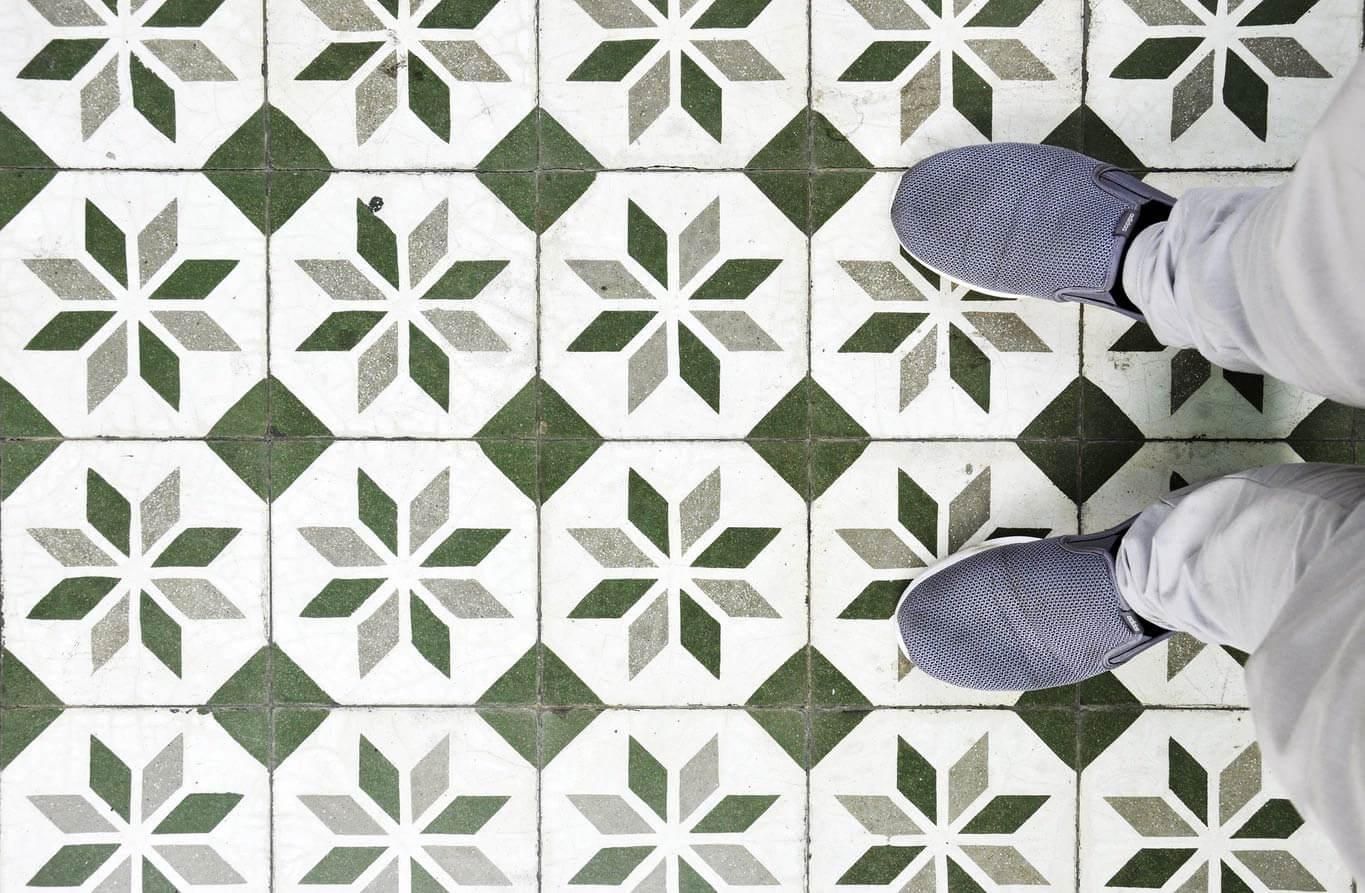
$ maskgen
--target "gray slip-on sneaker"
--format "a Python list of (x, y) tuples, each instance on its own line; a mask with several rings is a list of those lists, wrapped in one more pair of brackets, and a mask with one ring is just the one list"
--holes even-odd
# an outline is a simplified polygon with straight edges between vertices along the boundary
[(1175, 200), (1121, 169), (1067, 149), (1035, 144), (1000, 143), (969, 146), (941, 152), (922, 160), (903, 174), (891, 210), (891, 220), (903, 247), (911, 256), (936, 272), (994, 296), (1015, 297), (1027, 296), (1102, 306), (1141, 320), (1142, 314), (1123, 292), (1121, 266), (1127, 250), (1138, 231), (1167, 217)]
[(904, 656), (930, 676), (967, 688), (1023, 691), (1072, 684), (1110, 670), (1173, 634), (1144, 620), (1129, 608), (1119, 593), (1115, 578), (1115, 555), (1131, 520), (1101, 533), (1039, 539), (1024, 537), (1001, 538), (960, 552), (925, 571), (908, 586), (894, 614)]

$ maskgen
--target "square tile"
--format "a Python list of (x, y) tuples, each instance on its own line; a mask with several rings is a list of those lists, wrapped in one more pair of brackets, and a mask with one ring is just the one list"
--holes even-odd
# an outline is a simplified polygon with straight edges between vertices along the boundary
[(1077, 306), (988, 297), (919, 264), (902, 251), (887, 213), (900, 178), (897, 173), (879, 173), (812, 238), (812, 375), (827, 392), (874, 437), (1014, 437), (1059, 393), (1079, 370)]
[(319, 885), (344, 885), (354, 889), (450, 890), (467, 888), (530, 891), (537, 890), (537, 772), (471, 710), (333, 710), (318, 729), (274, 774), (274, 887), (277, 891), (308, 891)]
[(1205, 889), (1221, 881), (1220, 889), (1317, 889), (1346, 892), (1352, 881), (1321, 832), (1301, 820), (1262, 761), (1249, 714), (1239, 711), (1148, 711), (1089, 765), (1082, 776), (1080, 801), (1081, 887), (1088, 890), (1116, 888)]
[(244, 220), (209, 180), (198, 174), (63, 172), (0, 233), (0, 275), (7, 284), (0, 297), (0, 376), (11, 382), (57, 429), (69, 436), (201, 436), (265, 374), (265, 236)]
[(196, 704), (206, 702), (267, 640), (266, 506), (201, 442), (64, 443), (5, 500), (0, 552), (3, 562), (5, 648), (63, 702), (75, 704)]
[(917, 670), (901, 653), (892, 616), (906, 585), (924, 568), (962, 548), (996, 537), (1018, 535), (1044, 536), (1076, 531), (1076, 507), (1011, 443), (970, 443), (873, 443), (813, 504), (811, 512), (812, 562), (812, 644), (873, 704), (1009, 704), (1018, 699), (1018, 692), (982, 692), (946, 685)]
[(0, 880), (7, 889), (78, 887), (108, 891), (131, 889), (140, 877), (142, 890), (268, 889), (270, 872), (269, 795), (266, 769), (245, 752), (208, 715), (188, 710), (68, 710), (40, 735), (41, 746), (30, 747), (5, 768), (0, 789), (0, 819), (6, 831), (0, 838)]
[[(1232, 372), (1214, 367), (1195, 350), (1166, 347), (1157, 342), (1148, 327), (1115, 314), (1086, 310), (1084, 319), (1083, 364), (1086, 377), (1101, 388), (1146, 437), (1170, 438), (1211, 437), (1272, 439), (1287, 437), (1323, 399), (1262, 375)], [(1153, 185), (1177, 197), (1187, 189), (1211, 187), (1269, 187), (1283, 181), (1284, 174), (1214, 173), (1159, 173), (1146, 178)]]
[(1168, 348), (1156, 342), (1147, 326), (1114, 314), (1095, 313), (1086, 313), (1084, 335), (1086, 375), (1145, 436), (1151, 438), (1226, 438), (1273, 439), (1287, 437), (1324, 399), (1267, 376), (1229, 371), (1215, 367), (1193, 349)]
[(675, 2), (628, 0), (606, 3), (595, 0), (543, 0), (540, 7), (541, 103), (603, 166), (616, 167), (671, 165), (708, 168), (743, 166), (807, 105), (807, 4), (792, 0), (681, 0)]
[[(1284, 442), (1148, 442), (1082, 505), (1082, 531), (1099, 531), (1123, 522), (1177, 489), (1250, 468), (1302, 461), (1292, 448)], [(1143, 705), (1204, 706), (1246, 706), (1246, 691), (1242, 668), (1247, 656), (1235, 650), (1205, 643), (1184, 634), (1151, 649), (1114, 671), (1114, 678)]]
[(743, 444), (613, 443), (603, 447), (545, 504), (542, 514), (542, 641), (607, 704), (741, 704), (806, 641), (806, 510), (802, 499), (756, 454)]
[(805, 774), (747, 713), (736, 710), (606, 711), (543, 772), (543, 885), (545, 889), (704, 890), (728, 891), (759, 886), (777, 891), (801, 891), (804, 887)]
[(962, 890), (994, 891), (1024, 885), (1061, 891), (1075, 890), (1074, 868), (1076, 775), (1073, 770), (1054, 755), (1017, 716), (1001, 711), (928, 711), (884, 710), (871, 713), (811, 771), (811, 889)]
[[(365, 3), (361, 0), (267, 0), (270, 35), (268, 59), (271, 99), (339, 168), (472, 168), (520, 122), (535, 106), (536, 76), (534, 49), (534, 0), (483, 0), (473, 3), (439, 0)], [(535, 146), (532, 132), (527, 167), (535, 164)]]
[(918, 0), (815, 0), (812, 7), (813, 33), (812, 63), (814, 107), (838, 127), (855, 147), (878, 166), (904, 167), (936, 151), (962, 145), (990, 141), (1040, 142), (1081, 104), (1081, 0), (972, 0), (949, 5)]
[[(0, 12), (0, 111), (57, 163), (66, 167), (108, 167), (199, 168), (264, 103), (262, 5), (258, 0), (156, 0), (139, 3), (98, 2), (94, 0), (10, 0)], [(263, 155), (250, 160), (262, 165)]]
[(1081, 529), (1085, 532), (1100, 531), (1120, 523), (1163, 498), (1173, 490), (1221, 476), (1261, 466), (1301, 462), (1291, 445), (1283, 442), (1163, 441), (1146, 443), (1113, 476), (1086, 501), (1081, 510)]
[(1272, 1), (1207, 3), (1155, 0), (1092, 0), (1089, 24), (1087, 102), (1147, 166), (1191, 168), (1248, 167), (1289, 167), (1295, 162), (1308, 134), (1336, 92), (1337, 80), (1352, 68), (1360, 54), (1362, 10), (1353, 0), (1327, 0), (1289, 5)]
[(803, 237), (745, 176), (735, 173), (608, 173), (600, 176), (580, 201), (543, 236), (541, 251), (542, 375), (600, 434), (610, 437), (743, 437), (806, 373), (807, 261)]
[(476, 433), (535, 374), (535, 238), (473, 175), (335, 175), (272, 239), (271, 268), (272, 303), (271, 328), (272, 371), (335, 435), (465, 437)]
[(312, 679), (341, 703), (382, 704), (472, 703), (536, 643), (536, 507), (471, 443), (365, 443), (335, 444), (274, 503), (272, 521), (275, 639)]

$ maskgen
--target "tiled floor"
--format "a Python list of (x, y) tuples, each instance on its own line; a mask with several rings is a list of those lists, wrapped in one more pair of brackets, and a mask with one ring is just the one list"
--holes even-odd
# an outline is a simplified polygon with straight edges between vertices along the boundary
[(992, 536), (1102, 529), (1184, 483), (1260, 463), (1365, 459), (1357, 414), (1269, 380), (1221, 371), (1114, 316), (980, 296), (903, 256), (884, 218), (898, 169), (941, 147), (993, 139), (1062, 143), (1140, 169), (1165, 190), (1277, 183), (1362, 43), (1359, 0), (866, 0), (0, 0), (0, 890), (440, 890), (805, 891), (1350, 890), (1351, 879), (1262, 768), (1246, 709), (1239, 654), (1181, 638), (1086, 686), (1022, 696), (966, 692), (937, 684), (900, 658), (886, 621), (902, 585), (935, 559)]

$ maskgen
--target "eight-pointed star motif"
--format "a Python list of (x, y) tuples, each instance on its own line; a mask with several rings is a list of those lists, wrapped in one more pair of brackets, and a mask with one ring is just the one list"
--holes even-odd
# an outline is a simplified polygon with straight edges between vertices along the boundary
[[(842, 260), (838, 263), (848, 276), (880, 309), (875, 310), (839, 347), (839, 353), (899, 355), (899, 408), (903, 411), (930, 387), (936, 375), (945, 374), (985, 412), (991, 411), (991, 357), (977, 344), (978, 340), (1003, 353), (1046, 353), (1052, 350), (1011, 308), (1015, 301), (987, 296), (934, 272), (915, 261), (902, 249), (899, 256), (929, 287), (921, 288), (897, 262), (882, 260)], [(924, 333), (916, 340), (912, 338), (918, 331)]]
[(508, 352), (510, 348), (476, 311), (459, 305), (472, 302), (509, 263), (502, 259), (449, 261), (449, 199), (442, 199), (407, 237), (407, 261), (401, 264), (396, 233), (363, 201), (356, 200), (356, 252), (369, 272), (347, 258), (298, 259), (297, 264), (335, 303), (368, 309), (335, 309), (295, 348), (299, 351), (350, 352), (369, 339), (357, 358), (357, 410), (364, 411), (396, 381), (400, 367), (406, 369), (408, 378), (444, 410), (451, 410), (450, 358), (437, 339), (452, 350), (466, 352)]
[[(449, 891), (445, 878), (460, 886), (511, 886), (511, 881), (484, 852), (470, 841), (511, 798), (498, 795), (451, 795), (451, 738), (444, 737), (404, 774), (366, 737), (358, 737), (356, 784), (366, 797), (364, 802), (347, 793), (300, 795), (299, 800), (339, 840), (298, 882), (304, 885), (352, 885), (381, 858), (386, 864), (361, 888), (368, 893), (397, 893), (401, 891)], [(402, 775), (407, 774), (407, 790), (403, 790)]]
[[(609, 838), (612, 845), (600, 848), (569, 881), (570, 885), (620, 884), (648, 861), (654, 861), (634, 891), (661, 891), (668, 888), (669, 862), (674, 862), (679, 889), (701, 891), (715, 889), (692, 863), (704, 864), (726, 884), (736, 886), (773, 886), (779, 882), (737, 835), (743, 835), (759, 822), (778, 799), (778, 795), (728, 794), (716, 799), (720, 786), (720, 738), (715, 735), (680, 768), (671, 772), (634, 737), (628, 737), (627, 784), (636, 801), (616, 794), (570, 794), (568, 800), (599, 833)], [(707, 811), (700, 808), (714, 802)]]
[(900, 82), (901, 142), (907, 141), (940, 106), (943, 95), (951, 98), (952, 107), (987, 139), (993, 137), (994, 91), (985, 73), (1006, 81), (1042, 82), (1055, 80), (1055, 75), (1017, 36), (1016, 30), (1041, 4), (1042, 0), (987, 0), (982, 6), (959, 0), (848, 0), (849, 4), (878, 32), (900, 32), (894, 39), (876, 39), (839, 75), (840, 82)]
[[(1194, 349), (1184, 348), (1173, 353), (1170, 362), (1171, 383), (1170, 392), (1170, 414), (1174, 415), (1192, 397), (1214, 378), (1215, 367)], [(1259, 374), (1217, 369), (1228, 384), (1249, 404), (1259, 412), (1264, 412), (1265, 378)], [(1146, 323), (1136, 322), (1108, 349), (1112, 352), (1134, 352), (1159, 353), (1168, 350), (1167, 346), (1158, 341)]]
[[(838, 616), (839, 620), (874, 620), (884, 623), (893, 616), (896, 604), (910, 581), (908, 571), (927, 566), (920, 554), (927, 554), (930, 559), (955, 553), (972, 540), (986, 525), (991, 515), (992, 496), (991, 467), (985, 466), (947, 503), (946, 510), (903, 469), (897, 469), (895, 485), (897, 527), (838, 528), (835, 532), (863, 564), (879, 575), (893, 574), (892, 579), (873, 579), (844, 608)], [(888, 637), (886, 649), (888, 655), (894, 654), (900, 680), (914, 669), (892, 637)], [(1048, 529), (1011, 529), (1007, 531), (996, 529), (987, 534), (986, 539), (1007, 535), (1047, 536)], [(903, 537), (907, 531), (920, 546), (919, 552)]]
[(457, 619), (509, 618), (512, 614), (467, 570), (478, 566), (509, 532), (506, 528), (455, 528), (442, 537), (437, 536), (450, 522), (451, 470), (442, 470), (411, 499), (407, 513), (361, 469), (357, 469), (357, 518), (382, 549), (378, 551), (351, 526), (310, 526), (298, 528), (300, 534), (340, 575), (332, 579), (301, 611), (304, 618), (351, 619), (373, 602), (379, 603), (357, 622), (357, 650), (359, 675), (365, 676), (398, 645), (406, 620), (409, 641), (422, 658), (444, 676), (451, 676), (451, 632), (441, 613)]
[(867, 848), (836, 881), (839, 886), (892, 885), (901, 890), (937, 890), (940, 873), (946, 878), (948, 890), (982, 890), (980, 883), (963, 866), (964, 858), (997, 885), (1047, 886), (1048, 880), (1007, 838), (1026, 825), (1051, 797), (1043, 794), (1001, 794), (985, 798), (990, 785), (990, 734), (985, 734), (963, 753), (945, 774), (903, 738), (897, 737), (895, 789), (899, 797), (883, 795), (837, 795), (838, 802), (870, 834), (884, 842)]
[(633, 201), (627, 200), (627, 254), (647, 276), (643, 281), (627, 264), (615, 259), (568, 259), (565, 264), (608, 304), (568, 346), (570, 352), (621, 352), (638, 340), (627, 362), (627, 411), (636, 410), (671, 374), (675, 374), (716, 413), (721, 409), (721, 360), (696, 330), (700, 327), (728, 352), (781, 351), (781, 347), (742, 306), (780, 264), (781, 259), (733, 258), (725, 260), (697, 285), (700, 276), (721, 253), (720, 199), (716, 197), (673, 239)]
[(605, 3), (594, 0), (575, 0), (583, 10), (612, 35), (598, 44), (568, 76), (569, 82), (623, 82), (641, 67), (646, 70), (633, 79), (628, 89), (629, 142), (636, 142), (675, 101), (714, 141), (722, 141), (724, 88), (711, 76), (707, 64), (728, 83), (784, 80), (783, 74), (742, 35), (772, 0), (671, 0), (650, 0), (646, 6), (631, 0)]
[(163, 76), (168, 73), (179, 82), (233, 81), (237, 77), (192, 30), (201, 26), (222, 6), (225, 0), (164, 0), (160, 3), (131, 0), (104, 0), (103, 4), (82, 0), (27, 0), (61, 35), (46, 43), (17, 75), (25, 79), (72, 81), (88, 69), (96, 70), (80, 88), (81, 134), (87, 141), (116, 110), (128, 102), (151, 125), (171, 142), (176, 139), (176, 92)]
[(78, 351), (97, 336), (103, 335), (87, 357), (87, 411), (94, 411), (128, 376), (130, 363), (135, 363), (140, 378), (171, 407), (180, 409), (181, 382), (180, 359), (164, 336), (191, 352), (237, 352), (241, 348), (201, 307), (219, 291), (219, 286), (239, 263), (233, 259), (187, 259), (172, 267), (167, 264), (178, 253), (178, 203), (174, 199), (145, 226), (133, 242), (96, 204), (87, 199), (84, 208), (84, 241), (86, 254), (101, 268), (95, 271), (81, 258), (28, 258), (23, 262), (59, 300), (97, 309), (60, 310), (24, 345), (27, 351)]
[(31, 887), (81, 887), (107, 864), (115, 864), (94, 889), (101, 891), (133, 890), (134, 864), (144, 892), (244, 884), (245, 880), (217, 850), (211, 835), (242, 799), (242, 793), (194, 791), (177, 796), (185, 789), (183, 736), (176, 736), (141, 770), (138, 799), (133, 797), (132, 769), (94, 734), (89, 738), (88, 787), (98, 802), (81, 792), (30, 796), (29, 801), (64, 835), (72, 835), (27, 883)]
[(1330, 73), (1292, 36), (1286, 33), (1315, 3), (1287, 3), (1271, 0), (1253, 4), (1230, 0), (1209, 0), (1150, 3), (1125, 0), (1152, 32), (1115, 67), (1109, 77), (1120, 79), (1167, 80), (1198, 52), (1199, 61), (1181, 76), (1173, 89), (1170, 136), (1175, 141), (1212, 108), (1216, 83), (1221, 83), (1221, 103), (1263, 142), (1267, 139), (1269, 86), (1253, 61), (1276, 78), (1330, 78)]
[(363, 144), (389, 119), (402, 103), (438, 138), (451, 142), (451, 100), (448, 82), (507, 82), (510, 77), (470, 34), (500, 0), (491, 0), (383, 0), (336, 3), (331, 0), (301, 0), (313, 14), (336, 33), (337, 39), (327, 45), (295, 78), (304, 81), (349, 81), (368, 66), (355, 87), (355, 127), (357, 144)]
[[(1110, 887), (1160, 887), (1196, 860), (1199, 865), (1179, 889), (1191, 891), (1209, 891), (1212, 872), (1219, 872), (1222, 891), (1251, 889), (1246, 873), (1270, 890), (1324, 890), (1309, 870), (1286, 848), (1286, 842), (1304, 823), (1288, 799), (1266, 798), (1254, 810), (1250, 807), (1263, 791), (1260, 746), (1254, 743), (1239, 752), (1219, 773), (1213, 785), (1205, 767), (1173, 737), (1168, 740), (1167, 785), (1170, 796), (1109, 796), (1104, 799), (1137, 834), (1154, 845), (1141, 847), (1105, 884)], [(1214, 849), (1211, 856), (1203, 848), (1210, 837), (1226, 842), (1226, 848)]]
[(129, 642), (131, 626), (137, 625), (141, 644), (176, 676), (182, 675), (182, 630), (176, 614), (190, 621), (234, 620), (244, 615), (203, 573), (241, 531), (235, 527), (184, 527), (174, 538), (167, 535), (180, 524), (180, 470), (173, 471), (142, 499), (135, 513), (127, 499), (91, 467), (86, 476), (86, 522), (100, 537), (99, 543), (80, 528), (30, 528), (27, 533), (65, 568), (79, 573), (64, 578), (34, 605), (26, 619), (42, 621), (81, 621), (99, 611), (90, 633), (93, 670), (99, 670)]
[(773, 606), (743, 577), (743, 572), (776, 537), (781, 528), (733, 526), (720, 527), (722, 484), (720, 468), (711, 472), (674, 507), (633, 468), (627, 474), (627, 517), (638, 538), (623, 528), (570, 528), (568, 532), (603, 569), (628, 572), (603, 579), (572, 608), (570, 619), (620, 620), (654, 592), (628, 625), (628, 669), (631, 679), (647, 667), (670, 643), (672, 604), (678, 605), (680, 644), (715, 677), (721, 678), (722, 624), (703, 605), (697, 593), (730, 618), (778, 618)]

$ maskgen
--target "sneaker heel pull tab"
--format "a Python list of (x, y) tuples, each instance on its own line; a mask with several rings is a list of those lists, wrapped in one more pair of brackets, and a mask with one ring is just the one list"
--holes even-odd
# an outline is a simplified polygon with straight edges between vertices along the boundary
[(1113, 235), (1119, 237), (1126, 237), (1131, 233), (1138, 218), (1138, 211), (1130, 209), (1123, 212), (1116, 223), (1113, 231)]

